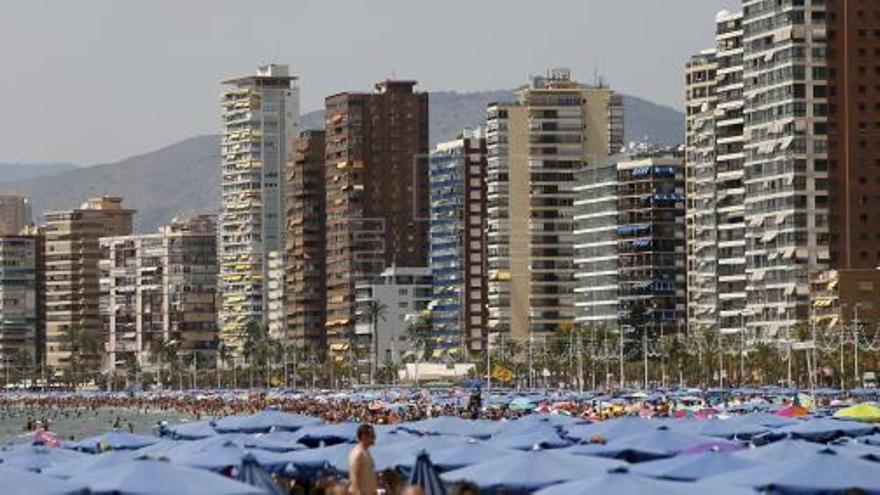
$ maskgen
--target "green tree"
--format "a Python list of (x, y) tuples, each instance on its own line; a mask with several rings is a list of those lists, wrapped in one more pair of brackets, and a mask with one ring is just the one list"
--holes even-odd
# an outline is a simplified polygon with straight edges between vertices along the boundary
[(69, 386), (74, 389), (87, 381), (87, 376), (96, 371), (97, 365), (96, 365), (99, 346), (98, 340), (92, 333), (81, 327), (68, 327), (62, 335), (62, 341), (66, 346), (69, 353), (69, 365), (66, 371), (66, 380)]
[(369, 375), (371, 384), (376, 384), (376, 373), (379, 361), (379, 353), (378, 324), (380, 320), (385, 322), (388, 306), (374, 299), (367, 302), (360, 306), (359, 318), (363, 321), (368, 322), (371, 326), (371, 343), (372, 355), (370, 360), (370, 366)]
[[(245, 326), (242, 332), (242, 353), (249, 367), (249, 371), (251, 378), (251, 386), (253, 386), (253, 373), (255, 369), (258, 373), (262, 366), (269, 364), (267, 363), (274, 351), (274, 343), (269, 335), (268, 327), (256, 321), (250, 321)], [(264, 380), (268, 386), (268, 366), (265, 367)]]

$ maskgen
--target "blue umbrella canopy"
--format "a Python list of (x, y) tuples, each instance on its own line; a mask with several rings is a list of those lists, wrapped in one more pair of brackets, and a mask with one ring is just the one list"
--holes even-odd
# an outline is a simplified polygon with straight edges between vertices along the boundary
[(679, 481), (695, 481), (705, 478), (726, 473), (758, 466), (758, 462), (719, 451), (711, 451), (702, 454), (694, 455), (683, 455), (670, 458), (637, 464), (631, 468), (633, 472), (657, 478)]
[(306, 426), (311, 426), (323, 424), (321, 420), (313, 417), (288, 413), (273, 409), (268, 409), (248, 416), (230, 416), (216, 421), (214, 427), (217, 432), (237, 432), (250, 433), (267, 432), (271, 430), (278, 430), (295, 431)]
[(243, 438), (241, 442), (244, 446), (278, 452), (285, 452), (304, 449), (308, 447), (298, 442), (300, 442), (302, 436), (300, 431), (295, 432), (283, 431), (274, 431), (263, 434), (262, 433)]
[(873, 435), (862, 437), (859, 440), (864, 443), (869, 445), (880, 446), (880, 434), (873, 434)]
[(264, 470), (252, 455), (248, 455), (243, 458), (242, 464), (237, 474), (236, 479), (246, 484), (259, 488), (265, 493), (269, 495), (285, 495), (285, 491), (281, 489), (266, 470)]
[(71, 461), (87, 459), (91, 457), (91, 455), (60, 448), (53, 448), (37, 445), (32, 445), (25, 448), (18, 448), (12, 451), (0, 452), (0, 466), (7, 468), (39, 472), (50, 467)]
[(631, 436), (627, 436), (610, 442), (606, 445), (588, 446), (582, 452), (572, 451), (572, 453), (578, 453), (608, 457), (635, 462), (671, 457), (683, 451), (699, 447), (714, 448), (731, 448), (739, 445), (722, 439), (673, 431), (664, 425), (651, 431)]
[(721, 419), (716, 417), (706, 420), (683, 420), (674, 427), (680, 431), (685, 431), (702, 435), (730, 439), (740, 439), (747, 440), (751, 437), (769, 432), (770, 428), (750, 421), (741, 417), (733, 417), (726, 419)]
[(783, 417), (775, 414), (764, 412), (759, 412), (743, 416), (744, 421), (771, 428), (778, 428), (790, 425), (797, 424), (799, 420)]
[(44, 475), (0, 467), (0, 493), (7, 495), (86, 495), (88, 492), (85, 486)]
[(603, 474), (565, 483), (554, 485), (536, 492), (535, 495), (565, 495), (589, 493), (623, 495), (703, 495), (707, 494), (718, 495), (749, 495), (755, 493), (751, 490), (746, 488), (709, 485), (702, 483), (687, 483), (656, 479), (631, 473), (627, 468), (617, 468)]
[(183, 423), (166, 427), (164, 428), (172, 438), (186, 440), (195, 440), (217, 435), (212, 424), (212, 420), (201, 421), (188, 423)]
[(168, 456), (169, 460), (177, 464), (215, 471), (221, 471), (227, 468), (241, 468), (245, 459), (251, 459), (263, 468), (273, 472), (280, 472), (287, 466), (288, 462), (283, 454), (258, 450), (249, 450), (234, 443), (230, 443), (223, 445), (214, 445), (202, 450), (174, 453)]
[(535, 448), (549, 449), (565, 447), (571, 445), (572, 441), (561, 438), (554, 430), (540, 429), (535, 429), (534, 431), (515, 434), (500, 435), (492, 438), (486, 442), (492, 445), (501, 448), (523, 450), (531, 450)]
[(712, 478), (713, 483), (750, 487), (765, 492), (785, 494), (805, 494), (826, 495), (858, 493), (880, 493), (880, 463), (871, 462), (847, 455), (842, 455), (830, 448), (823, 448), (815, 452), (806, 452), (785, 462), (764, 465), (754, 468), (737, 471)]
[(48, 475), (59, 478), (68, 478), (89, 472), (89, 471), (111, 467), (136, 458), (145, 456), (140, 451), (123, 450), (118, 451), (110, 451), (105, 453), (88, 456), (84, 458), (79, 458), (52, 466), (42, 470), (42, 473)]
[(598, 474), (620, 465), (619, 462), (593, 457), (567, 455), (554, 450), (546, 451), (517, 452), (486, 462), (442, 474), (441, 478), (447, 482), (469, 481), (475, 483), (483, 490), (518, 490), (522, 491), (535, 490), (558, 483)]
[(580, 441), (588, 442), (595, 437), (601, 437), (607, 441), (611, 441), (622, 437), (636, 435), (642, 433), (649, 432), (657, 428), (657, 423), (638, 417), (631, 417), (627, 416), (602, 422), (583, 425), (576, 425), (566, 428), (564, 436)]
[(500, 448), (481, 441), (472, 440), (460, 444), (432, 451), (431, 457), (434, 465), (439, 471), (447, 471), (461, 468), (493, 460), (510, 454), (515, 452), (509, 449)]
[(487, 438), (496, 433), (499, 428), (497, 424), (491, 421), (477, 420), (468, 420), (456, 417), (445, 416), (437, 417), (401, 425), (399, 429), (424, 434), (457, 435), (478, 438)]
[(409, 484), (419, 486), (422, 488), (424, 495), (446, 495), (446, 489), (428, 455), (426, 452), (422, 451), (418, 455), (416, 461), (409, 479)]
[(350, 444), (339, 444), (334, 446), (296, 451), (281, 454), (288, 463), (283, 472), (287, 475), (302, 480), (309, 481), (313, 479), (322, 472), (332, 469), (332, 466), (346, 466), (347, 471), (348, 456), (352, 447)]
[(320, 444), (327, 446), (334, 445), (340, 443), (352, 443), (357, 441), (356, 433), (359, 426), (358, 423), (349, 422), (347, 423), (341, 423), (306, 427), (301, 430), (302, 436), (299, 440), (299, 442), (310, 447), (316, 447)]
[(131, 495), (252, 495), (265, 494), (263, 490), (208, 471), (173, 464), (168, 462), (146, 459), (136, 459), (115, 466), (93, 471), (71, 478), (70, 482), (87, 486), (94, 494)]
[(86, 438), (79, 441), (65, 444), (66, 448), (92, 453), (107, 450), (134, 450), (151, 445), (159, 441), (159, 438), (117, 431), (111, 431), (106, 433)]
[(770, 463), (785, 462), (791, 459), (796, 458), (805, 454), (816, 452), (822, 449), (822, 445), (798, 439), (786, 438), (777, 442), (755, 448), (747, 449), (732, 454), (738, 457), (765, 463)]
[(783, 427), (769, 434), (770, 437), (777, 437), (787, 435), (794, 437), (816, 442), (827, 442), (842, 437), (857, 437), (871, 434), (877, 431), (876, 427), (869, 424), (853, 421), (848, 421), (824, 418), (811, 418), (799, 421), (795, 424)]

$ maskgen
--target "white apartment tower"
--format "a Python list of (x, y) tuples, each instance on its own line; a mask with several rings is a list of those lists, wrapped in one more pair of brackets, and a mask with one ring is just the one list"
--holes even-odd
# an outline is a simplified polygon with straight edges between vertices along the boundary
[(220, 268), (219, 286), (222, 297), (219, 319), (221, 338), (232, 347), (237, 347), (242, 329), (250, 321), (266, 324), (268, 297), (268, 253), (284, 249), (286, 226), (283, 187), (283, 169), (293, 137), (297, 135), (299, 118), (299, 91), (286, 65), (272, 65), (258, 67), (256, 74), (226, 81), (230, 88), (223, 94), (222, 181), (222, 198), (218, 229)]
[(742, 13), (732, 13), (725, 10), (716, 15), (716, 47), (693, 57), (686, 68), (687, 102), (688, 113), (686, 146), (688, 202), (688, 281), (689, 325), (692, 330), (734, 333), (742, 329), (746, 297), (744, 198), (743, 107), (743, 48)]
[(810, 275), (826, 268), (829, 262), (827, 140), (825, 130), (827, 119), (826, 2), (815, 0), (790, 1), (744, 0), (743, 5), (744, 155), (746, 270), (747, 324), (757, 338), (785, 337), (795, 322), (806, 320), (809, 310)]

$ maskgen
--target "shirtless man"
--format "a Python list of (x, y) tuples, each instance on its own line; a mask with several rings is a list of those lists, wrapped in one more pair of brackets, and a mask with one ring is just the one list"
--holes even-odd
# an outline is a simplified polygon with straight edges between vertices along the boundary
[(350, 482), (349, 493), (352, 495), (376, 495), (378, 490), (378, 482), (372, 458), (369, 452), (369, 448), (375, 444), (375, 432), (372, 426), (368, 424), (361, 424), (357, 431), (357, 435), (358, 443), (352, 450), (349, 456), (349, 476)]

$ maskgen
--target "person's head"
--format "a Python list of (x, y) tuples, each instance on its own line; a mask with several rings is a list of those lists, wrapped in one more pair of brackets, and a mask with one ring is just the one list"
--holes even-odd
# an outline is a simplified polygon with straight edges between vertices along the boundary
[(369, 424), (363, 424), (358, 427), (357, 434), (357, 441), (366, 447), (369, 447), (375, 444), (375, 432), (373, 426)]

